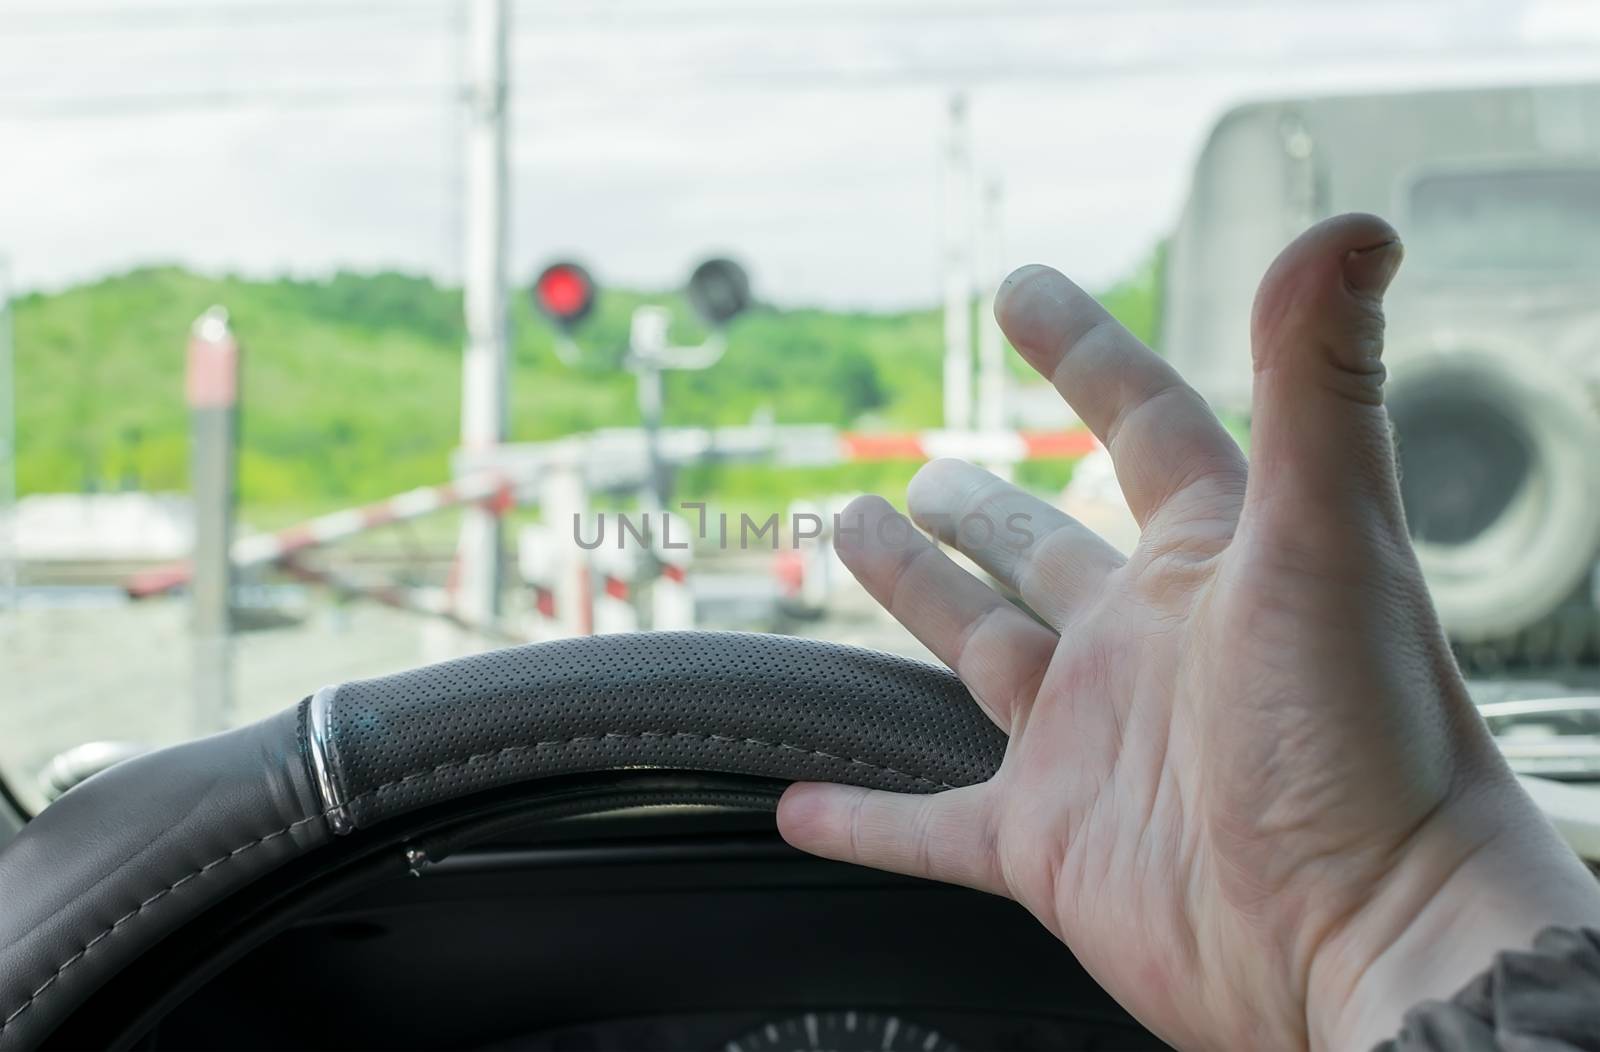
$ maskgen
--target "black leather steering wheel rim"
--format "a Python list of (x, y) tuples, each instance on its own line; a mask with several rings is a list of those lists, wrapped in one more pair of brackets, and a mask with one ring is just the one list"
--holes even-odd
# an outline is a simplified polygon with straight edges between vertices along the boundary
[[(775, 799), (775, 788), (793, 780), (822, 779), (907, 792), (933, 792), (983, 781), (998, 768), (1006, 742), (948, 670), (890, 655), (817, 641), (758, 634), (685, 632), (598, 636), (511, 648), (386, 677), (323, 688), (300, 705), (247, 726), (126, 761), (74, 788), (36, 817), (0, 856), (0, 1049), (39, 1046), (130, 964), (235, 896), (257, 894), (293, 862), (313, 863), (347, 836), (392, 844), (435, 830), (497, 798), (533, 810), (576, 780), (615, 777), (644, 803), (744, 786), (750, 801)], [(659, 779), (640, 796), (637, 771), (703, 775), (703, 783)]]

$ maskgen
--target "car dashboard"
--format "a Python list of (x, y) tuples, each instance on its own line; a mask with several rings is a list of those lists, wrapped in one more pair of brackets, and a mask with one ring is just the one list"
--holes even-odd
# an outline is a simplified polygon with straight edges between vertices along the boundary
[(792, 1050), (1163, 1049), (1099, 988), (1064, 947), (1016, 903), (984, 894), (810, 858), (782, 844), (768, 814), (701, 808), (663, 808), (564, 823), (535, 835), (507, 833), (386, 882), (326, 901), (216, 974), (145, 1036), (139, 1048), (382, 1048)]

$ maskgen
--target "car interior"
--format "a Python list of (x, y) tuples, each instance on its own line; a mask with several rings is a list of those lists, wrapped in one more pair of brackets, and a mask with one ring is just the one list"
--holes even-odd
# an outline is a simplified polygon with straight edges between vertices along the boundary
[[(896, 501), (930, 460), (969, 460), (1130, 553), (1141, 538), (1107, 445), (1009, 345), (991, 309), (1007, 272), (1037, 259), (1065, 272), (1158, 367), (1183, 376), (1229, 455), (1250, 448), (1255, 290), (1283, 245), (1330, 216), (1373, 212), (1402, 232), (1406, 264), (1387, 286), (1383, 395), (1399, 468), (1392, 550), (1416, 555), (1416, 610), (1437, 612), (1435, 672), (1454, 659), (1489, 739), (1564, 842), (1600, 877), (1600, 20), (1592, 1), (1373, 2), (902, 0), (301, 1), (0, 4), (0, 1048), (882, 1051), (1166, 1049), (1029, 909), (1005, 897), (806, 855), (778, 834), (778, 800), (797, 781), (930, 795), (985, 783), (1006, 758), (1007, 738), (920, 637), (878, 607), (839, 554), (840, 509), (867, 492)], [(1014, 622), (1059, 630), (995, 575), (940, 541)]]

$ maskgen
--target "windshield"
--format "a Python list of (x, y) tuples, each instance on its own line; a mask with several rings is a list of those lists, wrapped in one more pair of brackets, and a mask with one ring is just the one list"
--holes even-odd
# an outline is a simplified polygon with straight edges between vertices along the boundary
[[(1600, 20), (1588, 4), (1552, 0), (1380, 3), (1181, 3), (621, 0), (575, 5), (449, 1), (18, 3), (0, 4), (0, 728), (0, 779), (32, 808), (116, 758), (274, 713), (322, 686), (509, 644), (604, 631), (727, 628), (808, 635), (926, 657), (926, 650), (873, 603), (833, 555), (834, 514), (856, 493), (896, 500), (928, 457), (961, 456), (1011, 478), (1130, 549), (1139, 538), (1103, 452), (1052, 390), (1005, 348), (987, 306), (1005, 272), (1035, 260), (1069, 273), (1183, 372), (1249, 443), (1249, 305), (1261, 271), (1293, 233), (1338, 211), (1377, 211), (1398, 226), (1413, 260), (1390, 292), (1390, 402), (1421, 562), (1458, 656), (1483, 704), (1593, 693), (1600, 664), (1600, 489), (1592, 476), (1600, 426), (1600, 295), (1487, 303), (1473, 275), (1512, 270), (1542, 289), (1591, 281), (1600, 260)], [(1594, 734), (1593, 720), (1535, 707), (1502, 719), (1522, 737)], [(1536, 753), (1558, 774), (1584, 775), (1557, 745)]]
[(1541, 277), (1580, 277), (1600, 271), (1600, 169), (1509, 169), (1496, 171), (1438, 173), (1420, 177), (1411, 187), (1408, 212), (1410, 238), (1436, 267), (1453, 270), (1533, 271)]

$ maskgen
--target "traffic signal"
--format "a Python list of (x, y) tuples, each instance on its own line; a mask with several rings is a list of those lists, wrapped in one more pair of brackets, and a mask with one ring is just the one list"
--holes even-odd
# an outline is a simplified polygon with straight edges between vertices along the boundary
[(699, 264), (690, 277), (687, 289), (687, 297), (692, 307), (705, 323), (714, 327), (721, 327), (750, 306), (751, 298), (749, 277), (741, 266), (729, 259), (713, 258)]
[(564, 332), (570, 332), (592, 312), (597, 296), (597, 286), (586, 269), (578, 263), (567, 261), (551, 263), (539, 275), (534, 283), (531, 294), (535, 308)]

